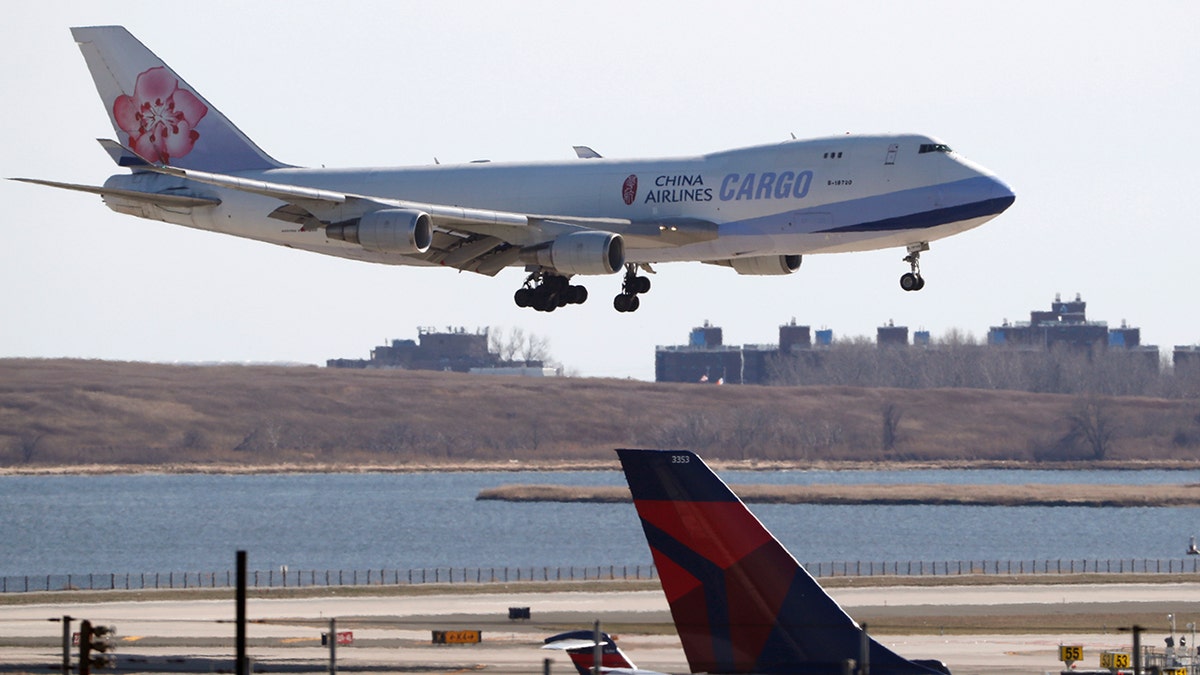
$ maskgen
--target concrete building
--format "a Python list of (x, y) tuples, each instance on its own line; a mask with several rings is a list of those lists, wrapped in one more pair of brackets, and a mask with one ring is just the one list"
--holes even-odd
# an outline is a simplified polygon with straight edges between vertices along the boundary
[[(822, 351), (833, 346), (832, 330), (825, 328), (814, 331), (807, 325), (798, 325), (793, 317), (790, 323), (779, 326), (778, 344), (731, 346), (723, 344), (723, 330), (707, 322), (691, 331), (687, 345), (656, 347), (656, 381), (743, 384), (765, 384), (770, 377), (771, 358), (802, 358), (815, 365), (825, 361)], [(1107, 322), (1087, 320), (1086, 304), (1078, 294), (1073, 301), (1064, 301), (1057, 295), (1049, 310), (1032, 310), (1028, 322), (1005, 323), (989, 328), (987, 344), (993, 348), (1003, 348), (1033, 354), (1049, 349), (1067, 349), (1093, 357), (1100, 353), (1127, 355), (1158, 367), (1159, 352), (1157, 346), (1140, 344), (1140, 329), (1122, 322), (1119, 328), (1109, 329)], [(876, 345), (881, 348), (920, 348), (931, 359), (937, 359), (941, 349), (926, 330), (915, 331), (910, 347), (909, 328), (889, 322), (877, 328)], [(1194, 364), (1200, 369), (1200, 352), (1199, 348), (1176, 348), (1176, 363)]]
[(439, 331), (429, 328), (418, 329), (418, 340), (398, 339), (372, 349), (370, 359), (329, 359), (326, 365), (331, 368), (359, 368), (448, 371), (483, 374), (501, 374), (535, 376), (553, 375), (556, 371), (545, 367), (541, 361), (505, 361), (497, 354), (489, 351), (489, 337), (487, 328), (469, 332), (463, 328)]

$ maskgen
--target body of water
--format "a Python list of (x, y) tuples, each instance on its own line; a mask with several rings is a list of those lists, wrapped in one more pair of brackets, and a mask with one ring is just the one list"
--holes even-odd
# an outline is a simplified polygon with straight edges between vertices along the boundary
[[(0, 576), (117, 572), (214, 571), (232, 569), (236, 549), (248, 550), (251, 569), (333, 569), (605, 565), (648, 563), (651, 558), (631, 504), (512, 503), (474, 500), (481, 488), (513, 483), (622, 485), (620, 472), (479, 472), (406, 474), (0, 476)], [(801, 562), (872, 560), (876, 561), (1158, 558), (1183, 558), (1189, 535), (1200, 533), (1200, 508), (1151, 508), (751, 505), (752, 509)], [(982, 484), (1067, 483), (1156, 485), (1200, 482), (1200, 471), (903, 471), (838, 471), (722, 472), (728, 483), (937, 483)]]

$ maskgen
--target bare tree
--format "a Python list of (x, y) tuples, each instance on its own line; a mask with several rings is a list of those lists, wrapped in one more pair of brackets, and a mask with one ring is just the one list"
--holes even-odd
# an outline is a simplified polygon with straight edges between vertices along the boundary
[(1104, 460), (1111, 447), (1117, 431), (1117, 426), (1107, 403), (1101, 399), (1094, 397), (1089, 397), (1078, 400), (1072, 411), (1066, 415), (1070, 426), (1069, 436), (1074, 435), (1085, 440), (1092, 450), (1093, 458), (1097, 460)]
[(521, 351), (522, 359), (527, 362), (534, 361), (546, 361), (549, 357), (549, 339), (543, 336), (529, 334)]
[(898, 428), (902, 415), (902, 411), (893, 403), (886, 403), (882, 409), (882, 449), (886, 452), (893, 450), (898, 440)]
[(505, 361), (514, 361), (525, 346), (526, 338), (523, 328), (515, 327), (509, 331), (507, 338), (503, 340), (502, 346), (500, 352), (501, 359)]
[(45, 435), (44, 433), (30, 433), (22, 436), (18, 439), (17, 446), (23, 463), (29, 463), (35, 455), (38, 445)]

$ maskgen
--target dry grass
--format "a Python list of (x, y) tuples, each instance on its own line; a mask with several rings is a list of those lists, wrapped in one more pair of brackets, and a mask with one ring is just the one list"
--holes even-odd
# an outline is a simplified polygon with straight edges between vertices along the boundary
[[(762, 468), (832, 466), (847, 462), (937, 463), (984, 462), (1002, 466), (1048, 457), (1087, 461), (1087, 448), (1055, 449), (1068, 430), (1067, 416), (1079, 400), (1072, 396), (977, 390), (905, 390), (844, 387), (707, 386), (590, 379), (528, 379), (411, 371), (357, 371), (302, 367), (183, 366), (92, 361), (0, 359), (0, 468), (22, 471), (113, 467), (117, 470), (245, 470), (249, 467), (289, 470), (402, 470), (449, 467), (526, 468), (551, 464), (615, 468), (615, 447), (687, 447), (712, 460), (740, 460)], [(1197, 466), (1200, 450), (1187, 439), (1200, 438), (1200, 403), (1189, 401), (1129, 397), (1107, 399), (1118, 432), (1105, 467), (1148, 461), (1161, 466)], [(881, 442), (881, 409), (892, 403), (902, 412), (894, 449), (884, 452)]]
[[(730, 486), (744, 501), (755, 503), (818, 504), (889, 504), (1039, 506), (1108, 506), (1125, 507), (1200, 506), (1200, 485), (1169, 485), (1152, 487), (1119, 485), (992, 485), (904, 484), (824, 485), (756, 485)], [(481, 490), (476, 499), (524, 502), (550, 501), (557, 502), (627, 502), (631, 500), (628, 488), (611, 486), (508, 485)]]

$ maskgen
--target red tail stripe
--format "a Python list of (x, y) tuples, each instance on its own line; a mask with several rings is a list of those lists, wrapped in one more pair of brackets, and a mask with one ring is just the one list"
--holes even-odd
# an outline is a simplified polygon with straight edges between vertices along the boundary
[(741, 502), (699, 502), (642, 500), (636, 502), (638, 513), (642, 518), (723, 569), (728, 568), (746, 555), (772, 539), (771, 535)]

